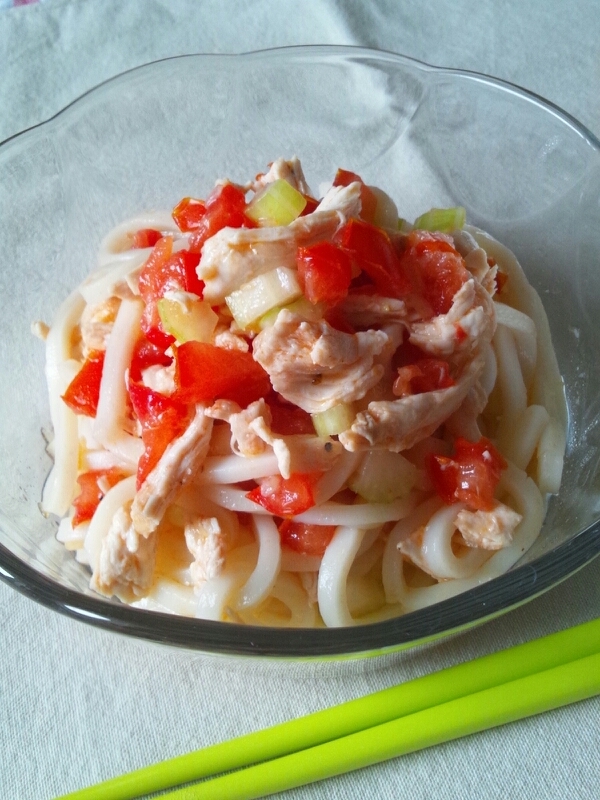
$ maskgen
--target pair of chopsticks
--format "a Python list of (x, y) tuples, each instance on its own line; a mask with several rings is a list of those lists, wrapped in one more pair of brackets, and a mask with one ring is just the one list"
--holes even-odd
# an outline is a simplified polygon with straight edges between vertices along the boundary
[(206, 778), (210, 779), (163, 794), (159, 800), (250, 800), (311, 783), (562, 706), (600, 694), (600, 618), (590, 622), (401, 684), (291, 721), (156, 764), (67, 795), (56, 800), (128, 800)]

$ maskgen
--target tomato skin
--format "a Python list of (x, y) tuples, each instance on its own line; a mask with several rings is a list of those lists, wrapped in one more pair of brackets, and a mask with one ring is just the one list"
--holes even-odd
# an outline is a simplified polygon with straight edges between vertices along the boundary
[(412, 284), (398, 257), (394, 246), (389, 236), (383, 229), (361, 220), (351, 219), (334, 235), (334, 242), (349, 252), (357, 266), (368, 275), (375, 285), (378, 293), (384, 297), (403, 298), (412, 291)]
[(462, 258), (444, 234), (417, 230), (409, 233), (399, 257), (400, 266), (412, 277), (415, 290), (425, 298), (431, 307), (435, 316), (447, 313), (450, 309), (455, 294), (470, 277)]
[(503, 471), (507, 466), (506, 461), (490, 441), (484, 437), (474, 444), (463, 438), (456, 438), (454, 445), (454, 454), (449, 457), (431, 453), (426, 460), (427, 472), (439, 497), (448, 505), (461, 502), (476, 510), (490, 510), (494, 505), (494, 493)]
[(349, 254), (331, 242), (323, 241), (308, 247), (299, 247), (297, 256), (298, 279), (304, 294), (311, 303), (316, 304), (320, 302), (335, 303), (346, 297), (352, 278), (352, 264)]
[(160, 231), (153, 229), (138, 229), (133, 235), (131, 249), (142, 249), (154, 247), (158, 240), (162, 238), (162, 234)]
[(239, 228), (244, 227), (256, 227), (254, 222), (245, 216), (246, 201), (244, 192), (232, 184), (226, 183), (215, 188), (206, 200), (206, 212), (199, 221), (197, 226), (192, 233), (189, 240), (189, 248), (191, 252), (200, 253), (202, 247), (206, 240), (225, 227)]
[(361, 177), (355, 173), (341, 168), (337, 170), (332, 186), (347, 186), (355, 181), (361, 183), (361, 211), (360, 216), (364, 221), (372, 222), (375, 216), (377, 207), (377, 198), (375, 194), (364, 182)]
[(306, 201), (306, 205), (302, 212), (301, 212), (300, 216), (305, 216), (314, 212), (319, 205), (319, 201), (309, 195), (305, 194), (303, 196)]
[(172, 216), (179, 228), (183, 232), (190, 232), (200, 227), (201, 222), (206, 213), (206, 206), (204, 202), (190, 197), (185, 197), (173, 208)]
[(285, 519), (278, 528), (282, 545), (286, 546), (293, 551), (310, 556), (323, 556), (337, 528), (333, 526), (308, 524)]
[(136, 487), (140, 488), (148, 474), (156, 465), (170, 443), (184, 432), (190, 421), (192, 414), (189, 406), (170, 397), (157, 392), (139, 383), (131, 382), (129, 386), (129, 394), (134, 412), (142, 427), (142, 439), (145, 449), (138, 463)]
[(76, 510), (71, 522), (73, 528), (84, 522), (91, 520), (98, 506), (104, 495), (97, 482), (102, 478), (105, 478), (111, 487), (120, 481), (124, 476), (119, 469), (113, 468), (112, 469), (91, 471), (80, 474), (77, 479), (80, 489), (80, 491), (73, 501), (73, 505)]
[(194, 341), (189, 341), (175, 348), (175, 378), (176, 390), (174, 396), (177, 400), (188, 403), (212, 402), (216, 399), (227, 399), (235, 401), (242, 407), (269, 394), (272, 389), (269, 376), (258, 362), (254, 361), (251, 353), (221, 348), (211, 344)]
[(414, 363), (398, 368), (398, 375), (393, 385), (393, 394), (399, 397), (403, 397), (448, 388), (456, 384), (449, 373), (449, 364), (441, 359), (425, 358), (418, 360)]
[(264, 479), (261, 484), (246, 494), (247, 498), (260, 505), (272, 514), (281, 517), (292, 517), (300, 514), (315, 505), (313, 493), (313, 485), (316, 478), (320, 473), (293, 473), (287, 479), (277, 475)]
[(75, 413), (95, 418), (97, 412), (104, 359), (105, 355), (104, 351), (92, 351), (84, 362), (81, 368), (67, 387), (62, 399)]

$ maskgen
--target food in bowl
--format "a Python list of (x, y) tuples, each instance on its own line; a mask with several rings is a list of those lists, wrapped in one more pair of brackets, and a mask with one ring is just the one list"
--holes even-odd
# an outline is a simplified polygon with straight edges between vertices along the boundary
[(437, 602), (507, 571), (535, 541), (545, 516), (545, 495), (559, 491), (566, 436), (563, 390), (543, 307), (512, 254), (485, 233), (465, 225), (463, 209), (432, 209), (410, 224), (400, 219), (392, 198), (341, 168), (317, 200), (307, 184), (298, 159), (278, 159), (243, 187), (222, 178), (204, 201), (186, 196), (170, 213), (145, 214), (110, 231), (100, 248), (98, 268), (67, 298), (49, 329), (39, 322), (36, 329), (46, 340), (46, 366), (54, 437), (49, 447), (55, 463), (44, 488), (42, 510), (61, 517), (57, 538), (91, 569), (93, 590), (140, 607), (224, 621), (301, 627), (342, 626), (378, 620)]

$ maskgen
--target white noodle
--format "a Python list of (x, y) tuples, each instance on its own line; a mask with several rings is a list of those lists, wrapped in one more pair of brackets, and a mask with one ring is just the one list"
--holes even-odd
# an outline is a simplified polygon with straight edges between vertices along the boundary
[(142, 440), (127, 433), (123, 429), (126, 414), (128, 394), (125, 379), (133, 353), (134, 346), (139, 335), (139, 325), (143, 309), (143, 302), (135, 300), (122, 300), (112, 329), (108, 338), (100, 387), (100, 394), (93, 432), (98, 442), (122, 459), (136, 465), (144, 450)]
[(195, 480), (196, 485), (211, 484), (232, 484), (274, 475), (278, 473), (278, 464), (276, 455), (269, 453), (249, 458), (245, 458), (238, 455), (226, 456), (210, 456), (205, 459), (203, 470)]
[(340, 526), (336, 531), (324, 554), (319, 572), (318, 585), (318, 595), (319, 609), (321, 616), (328, 627), (339, 627), (353, 625), (354, 621), (348, 606), (346, 586), (349, 571), (365, 534), (365, 529), (356, 527)]
[(62, 369), (63, 364), (71, 358), (72, 337), (73, 331), (78, 322), (84, 307), (84, 302), (79, 292), (75, 290), (60, 306), (46, 339), (46, 363), (45, 372), (49, 395), (50, 414), (54, 433), (54, 464), (44, 486), (41, 506), (45, 513), (63, 516), (67, 513), (75, 492), (78, 455), (77, 416), (62, 400), (61, 396), (67, 388), (70, 378)]
[(255, 516), (253, 520), (259, 547), (257, 563), (254, 570), (246, 583), (240, 590), (234, 606), (238, 609), (251, 608), (264, 600), (271, 590), (279, 573), (281, 561), (281, 544), (278, 530), (271, 516)]
[(489, 557), (489, 552), (471, 547), (464, 555), (457, 557), (452, 550), (451, 541), (455, 531), (455, 520), (458, 513), (464, 506), (460, 503), (449, 506), (445, 506), (437, 511), (426, 524), (422, 540), (421, 556), (425, 570), (439, 579), (456, 579), (470, 577)]

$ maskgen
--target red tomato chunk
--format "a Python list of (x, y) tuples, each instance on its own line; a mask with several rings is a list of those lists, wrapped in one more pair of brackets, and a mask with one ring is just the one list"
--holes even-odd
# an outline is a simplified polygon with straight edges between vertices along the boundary
[(395, 248), (388, 234), (382, 229), (361, 220), (351, 219), (334, 236), (335, 243), (348, 251), (358, 268), (368, 275), (375, 286), (378, 293), (384, 297), (403, 298), (412, 291), (412, 284), (396, 253)]
[(141, 229), (133, 233), (131, 249), (143, 249), (153, 247), (162, 236), (160, 231), (153, 229)]
[(227, 350), (211, 344), (194, 341), (189, 341), (175, 348), (175, 378), (176, 388), (175, 397), (182, 402), (190, 403), (211, 402), (217, 399), (227, 399), (235, 401), (242, 407), (269, 394), (272, 389), (268, 375), (249, 353), (236, 350)]
[(138, 463), (137, 482), (138, 490), (148, 474), (156, 465), (170, 443), (183, 434), (191, 419), (191, 408), (186, 404), (159, 393), (139, 383), (129, 383), (129, 394), (134, 412), (142, 427), (142, 439), (145, 449)]
[(333, 243), (324, 241), (308, 247), (299, 247), (297, 256), (298, 278), (304, 294), (311, 303), (315, 304), (320, 302), (335, 303), (343, 299), (347, 294), (352, 278), (352, 266), (349, 254)]
[(226, 183), (215, 188), (208, 197), (205, 204), (206, 210), (204, 215), (200, 218), (189, 239), (189, 249), (193, 252), (200, 253), (202, 247), (206, 240), (225, 227), (239, 228), (244, 227), (256, 227), (254, 222), (245, 216), (246, 203), (244, 192), (232, 184)]
[(454, 442), (454, 454), (450, 457), (430, 453), (427, 462), (427, 470), (436, 492), (446, 505), (463, 502), (473, 510), (490, 510), (494, 505), (494, 494), (502, 472), (507, 466), (506, 461), (490, 441), (483, 436), (476, 444), (459, 437)]
[(361, 183), (361, 218), (371, 223), (375, 217), (377, 206), (377, 197), (373, 191), (365, 184), (361, 177), (355, 173), (339, 168), (333, 182), (333, 186), (347, 186), (355, 181)]
[(336, 530), (336, 526), (318, 525), (297, 522), (286, 518), (279, 526), (280, 537), (282, 545), (286, 546), (293, 551), (312, 556), (322, 556), (331, 541)]
[(97, 412), (104, 359), (104, 351), (92, 351), (67, 388), (62, 398), (67, 405), (77, 414), (95, 417)]
[(399, 259), (400, 266), (411, 276), (415, 290), (425, 298), (431, 307), (435, 316), (449, 312), (455, 294), (470, 277), (462, 258), (445, 235), (416, 230), (409, 233)]
[(294, 473), (287, 479), (277, 475), (264, 479), (260, 485), (246, 494), (247, 498), (260, 505), (272, 514), (282, 517), (292, 517), (300, 514), (315, 505), (313, 493), (313, 484), (320, 473)]
[(106, 470), (89, 471), (79, 475), (77, 482), (80, 488), (80, 492), (73, 501), (73, 505), (75, 512), (72, 521), (72, 527), (75, 527), (84, 522), (91, 520), (98, 506), (104, 495), (98, 484), (100, 479), (104, 479), (111, 488), (124, 477), (120, 470), (113, 468)]

